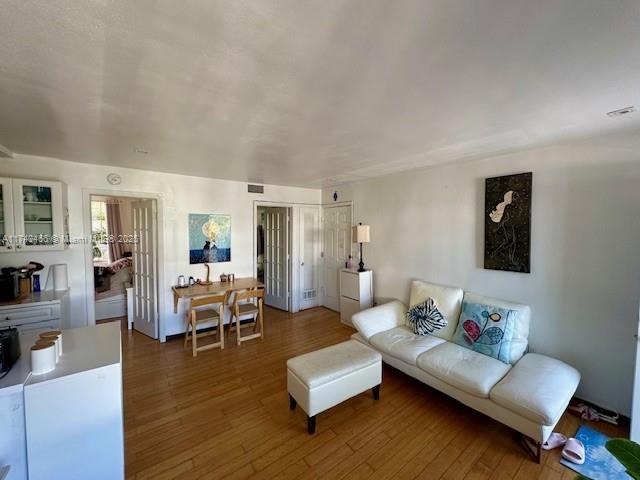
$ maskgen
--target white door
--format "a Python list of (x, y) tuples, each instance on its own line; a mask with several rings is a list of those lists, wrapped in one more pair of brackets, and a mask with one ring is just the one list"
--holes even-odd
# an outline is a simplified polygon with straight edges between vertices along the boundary
[(636, 357), (634, 381), (631, 418), (630, 439), (635, 442), (640, 443), (640, 323), (639, 321), (637, 332), (635, 336), (636, 340)]
[(285, 311), (289, 311), (289, 213), (287, 208), (275, 207), (266, 207), (264, 221), (264, 273), (265, 295), (265, 304)]
[(319, 306), (319, 277), (320, 255), (320, 211), (319, 207), (300, 207), (300, 258), (300, 310)]
[(134, 329), (152, 338), (158, 338), (157, 286), (156, 237), (156, 200), (143, 200), (132, 203), (132, 210), (133, 232), (135, 237), (133, 247), (133, 299)]
[(335, 311), (339, 311), (339, 270), (343, 268), (351, 252), (351, 206), (340, 206), (338, 207), (325, 207), (323, 210), (323, 250), (322, 254), (323, 260), (323, 305)]

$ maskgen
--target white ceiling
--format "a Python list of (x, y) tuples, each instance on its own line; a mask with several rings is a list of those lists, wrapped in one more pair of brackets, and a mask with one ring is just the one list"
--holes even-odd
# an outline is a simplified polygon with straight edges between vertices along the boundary
[[(508, 151), (618, 129), (640, 129), (640, 113), (612, 119), (605, 112), (634, 104), (640, 106), (640, 3), (636, 0), (289, 0), (190, 0), (3, 0), (0, 9), (0, 143), (15, 151), (85, 162), (286, 185), (316, 186), (422, 166)], [(134, 152), (135, 147), (150, 151), (146, 155)]]

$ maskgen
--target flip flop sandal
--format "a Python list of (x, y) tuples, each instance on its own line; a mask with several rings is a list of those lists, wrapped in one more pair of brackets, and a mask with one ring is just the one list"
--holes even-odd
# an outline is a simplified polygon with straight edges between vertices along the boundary
[(584, 464), (585, 460), (585, 450), (584, 445), (581, 441), (574, 438), (569, 438), (567, 441), (565, 446), (562, 451), (562, 457), (568, 461), (576, 464), (580, 465)]
[(567, 442), (567, 437), (560, 433), (554, 432), (549, 436), (546, 442), (543, 443), (541, 447), (545, 450), (551, 450), (557, 448), (566, 444)]

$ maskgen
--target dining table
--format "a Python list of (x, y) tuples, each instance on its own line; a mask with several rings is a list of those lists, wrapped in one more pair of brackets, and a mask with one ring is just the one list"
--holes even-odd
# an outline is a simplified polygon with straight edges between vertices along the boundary
[(184, 287), (174, 286), (172, 288), (174, 300), (174, 313), (178, 313), (178, 305), (180, 299), (190, 299), (196, 297), (214, 294), (230, 293), (235, 292), (260, 288), (264, 288), (264, 283), (256, 278), (250, 277), (240, 277), (230, 281), (223, 282), (219, 281), (213, 282), (209, 284), (200, 284), (198, 283)]

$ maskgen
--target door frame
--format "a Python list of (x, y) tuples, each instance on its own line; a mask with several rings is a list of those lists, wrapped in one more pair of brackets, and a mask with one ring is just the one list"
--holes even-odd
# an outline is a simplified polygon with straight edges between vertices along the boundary
[(157, 252), (156, 259), (158, 272), (157, 281), (158, 296), (157, 311), (159, 341), (164, 343), (166, 339), (164, 316), (166, 309), (166, 296), (160, 288), (165, 285), (164, 258), (164, 236), (160, 234), (164, 231), (163, 198), (161, 194), (148, 192), (91, 188), (82, 188), (83, 226), (84, 238), (88, 240), (85, 244), (84, 258), (85, 262), (85, 291), (87, 318), (87, 326), (95, 325), (95, 288), (93, 278), (93, 259), (91, 241), (91, 196), (104, 196), (125, 197), (143, 199), (152, 199), (156, 201), (157, 216), (156, 221), (156, 248)]
[[(320, 280), (321, 292), (320, 305), (324, 306), (324, 296), (326, 289), (324, 273), (324, 255), (325, 247), (324, 243), (325, 233), (325, 220), (324, 211), (326, 208), (339, 207), (350, 207), (351, 213), (351, 218), (352, 228), (354, 224), (355, 214), (354, 204), (352, 200), (343, 201), (330, 203), (324, 203), (320, 205), (320, 224), (321, 236), (320, 240), (321, 256), (321, 265)], [(353, 242), (350, 246), (350, 251), (353, 259)]]
[(259, 206), (266, 207), (280, 207), (289, 208), (290, 214), (290, 221), (289, 242), (290, 246), (289, 279), (289, 291), (290, 295), (289, 306), (289, 311), (293, 313), (300, 311), (300, 296), (301, 292), (300, 285), (300, 248), (299, 243), (300, 239), (299, 228), (299, 207), (304, 206), (321, 207), (321, 204), (307, 203), (281, 202), (255, 199), (253, 202), (253, 231), (252, 254), (253, 276), (257, 278), (257, 260), (256, 256), (257, 248), (257, 211)]

